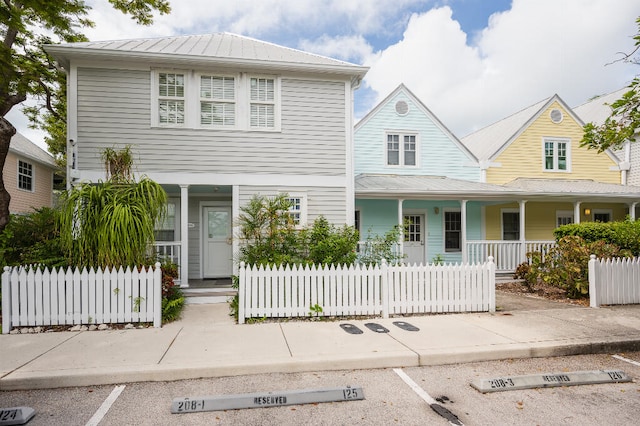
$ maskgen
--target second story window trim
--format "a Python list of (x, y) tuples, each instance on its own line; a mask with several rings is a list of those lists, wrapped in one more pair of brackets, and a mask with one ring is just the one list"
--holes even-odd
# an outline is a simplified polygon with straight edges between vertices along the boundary
[(385, 144), (385, 166), (395, 168), (418, 168), (420, 155), (419, 152), (419, 138), (418, 134), (413, 132), (393, 131), (387, 131), (384, 138)]
[(151, 88), (153, 96), (151, 103), (151, 127), (173, 127), (251, 131), (280, 131), (280, 77), (271, 75), (255, 75), (243, 73), (228, 73), (212, 71), (158, 69), (152, 71)]
[(570, 139), (564, 138), (543, 138), (542, 143), (542, 155), (543, 171), (548, 172), (559, 172), (564, 173), (571, 172), (571, 143)]

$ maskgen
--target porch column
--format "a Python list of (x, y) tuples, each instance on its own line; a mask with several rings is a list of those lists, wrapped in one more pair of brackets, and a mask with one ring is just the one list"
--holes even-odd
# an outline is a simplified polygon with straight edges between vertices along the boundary
[(576, 201), (575, 203), (574, 201), (574, 223), (579, 224), (580, 222), (580, 211), (581, 203), (580, 201)]
[(467, 225), (466, 221), (467, 213), (466, 209), (467, 207), (467, 200), (460, 200), (461, 208), (461, 238), (462, 262), (467, 264), (468, 258), (467, 249), (466, 245), (467, 237)]
[(398, 243), (399, 253), (403, 255), (404, 253), (404, 249), (403, 245), (404, 241), (404, 228), (403, 205), (403, 199), (398, 199), (398, 209), (397, 213), (398, 217), (398, 223), (400, 227), (401, 232), (399, 237), (398, 239)]
[(524, 262), (526, 259), (526, 246), (525, 223), (526, 223), (525, 216), (525, 208), (526, 200), (520, 200), (519, 203), (520, 232), (521, 258), (521, 262)]
[(638, 203), (636, 202), (634, 202), (630, 204), (629, 209), (629, 215), (631, 220), (634, 221), (636, 220), (635, 213), (636, 206)]
[(188, 226), (189, 222), (188, 217), (189, 185), (180, 185), (180, 192), (181, 196), (180, 201), (180, 229), (181, 235), (180, 266), (180, 273), (181, 287), (189, 287), (188, 278)]

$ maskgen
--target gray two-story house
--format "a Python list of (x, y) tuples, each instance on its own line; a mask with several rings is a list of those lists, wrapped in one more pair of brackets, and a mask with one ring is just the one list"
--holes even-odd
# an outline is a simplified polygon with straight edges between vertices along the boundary
[(254, 194), (269, 195), (288, 193), (293, 202), (291, 214), (301, 226), (321, 215), (336, 224), (354, 224), (353, 95), (368, 68), (228, 33), (206, 35), (49, 45), (46, 49), (67, 70), (68, 98), (68, 180), (71, 185), (80, 182), (96, 182), (105, 176), (100, 153), (106, 148), (131, 146), (135, 157), (134, 166), (136, 173), (146, 175), (163, 186), (170, 197), (167, 220), (157, 230), (160, 250), (173, 256), (181, 266), (181, 284), (187, 287), (189, 279), (228, 277), (233, 273), (233, 258), (238, 249), (234, 228), (240, 209)]

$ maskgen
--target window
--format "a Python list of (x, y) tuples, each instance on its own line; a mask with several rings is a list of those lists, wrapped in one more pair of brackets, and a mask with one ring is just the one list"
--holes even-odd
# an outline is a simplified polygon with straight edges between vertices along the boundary
[(203, 76), (200, 77), (200, 124), (204, 126), (235, 126), (235, 81), (234, 77), (217, 76)]
[(520, 223), (519, 212), (503, 211), (502, 214), (502, 224), (503, 230), (501, 239), (511, 241), (520, 239)]
[(155, 229), (155, 241), (175, 241), (176, 215), (176, 202), (167, 202), (167, 208), (166, 213), (162, 220), (157, 222)]
[(291, 204), (288, 213), (296, 227), (300, 226), (304, 226), (306, 223), (306, 210), (305, 197), (301, 196), (293, 195), (287, 199)]
[(387, 156), (387, 166), (417, 166), (417, 152), (416, 135), (406, 134), (387, 134), (386, 148)]
[(255, 128), (275, 128), (275, 79), (271, 78), (257, 78), (255, 77), (250, 79), (250, 127)]
[(445, 252), (456, 252), (461, 251), (461, 211), (445, 211), (444, 214), (445, 246)]
[(602, 223), (610, 222), (612, 217), (612, 211), (610, 210), (600, 210), (594, 209), (593, 212), (593, 221), (596, 222), (604, 222)]
[(573, 223), (573, 212), (571, 211), (556, 211), (556, 225), (557, 227)]
[(544, 139), (544, 170), (549, 171), (569, 171), (569, 141), (556, 139)]
[(421, 228), (422, 216), (420, 215), (404, 215), (404, 221), (405, 225), (404, 240), (406, 242), (422, 242), (422, 226)]
[(185, 122), (185, 79), (184, 74), (170, 73), (158, 73), (158, 119), (160, 125), (183, 125)]
[(30, 191), (34, 191), (33, 184), (33, 165), (29, 163), (19, 160), (18, 163), (18, 188), (23, 190)]
[(360, 210), (355, 210), (354, 224), (354, 228), (357, 230), (361, 237), (360, 227), (361, 219)]

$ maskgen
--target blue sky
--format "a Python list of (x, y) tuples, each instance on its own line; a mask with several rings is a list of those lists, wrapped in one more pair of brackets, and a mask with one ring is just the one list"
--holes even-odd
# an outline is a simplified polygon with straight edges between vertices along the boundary
[[(128, 18), (113, 10), (106, 0), (86, 0), (93, 9), (90, 15), (97, 27), (85, 31), (91, 41), (209, 33), (224, 31), (243, 35), (371, 67), (362, 86), (356, 93), (355, 114), (359, 119), (402, 82), (459, 138), (557, 93), (571, 106), (577, 106), (594, 96), (611, 92), (627, 85), (640, 69), (637, 65), (615, 62), (621, 51), (630, 52), (633, 47), (632, 37), (637, 31), (635, 20), (640, 14), (640, 0), (234, 0), (172, 0), (172, 15), (157, 17), (153, 26), (138, 27)], [(41, 144), (43, 134), (28, 129), (23, 116), (14, 108), (8, 118), (24, 135)]]

